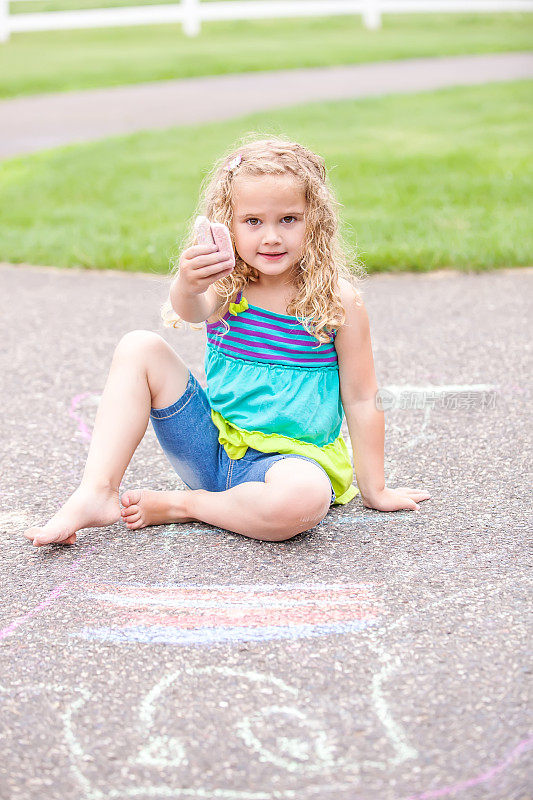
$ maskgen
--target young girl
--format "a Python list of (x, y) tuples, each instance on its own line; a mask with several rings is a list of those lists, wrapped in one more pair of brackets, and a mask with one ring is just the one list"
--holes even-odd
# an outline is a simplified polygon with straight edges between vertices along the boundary
[[(236, 264), (213, 245), (195, 244), (192, 236), (180, 259), (162, 315), (167, 325), (206, 322), (207, 338), (205, 362), (207, 393), (182, 360), (159, 334), (138, 330), (126, 334), (117, 345), (97, 413), (89, 453), (80, 486), (45, 526), (29, 528), (24, 534), (36, 546), (52, 543), (74, 544), (79, 529), (113, 524), (122, 518), (128, 529), (198, 520), (257, 539), (280, 541), (317, 526), (331, 506), (350, 502), (359, 491), (364, 506), (384, 511), (420, 508), (416, 503), (431, 497), (427, 492), (408, 487), (386, 488), (384, 477), (384, 416), (375, 403), (377, 390), (367, 313), (340, 243), (335, 201), (321, 158), (297, 143), (275, 137), (245, 141), (217, 164), (208, 178), (198, 212), (230, 228)], [(119, 487), (125, 471), (146, 430), (149, 417), (164, 452), (188, 489), (172, 491), (128, 490), (119, 498)], [(353, 470), (347, 447), (340, 431), (344, 413), (348, 424), (358, 488), (353, 485)]]

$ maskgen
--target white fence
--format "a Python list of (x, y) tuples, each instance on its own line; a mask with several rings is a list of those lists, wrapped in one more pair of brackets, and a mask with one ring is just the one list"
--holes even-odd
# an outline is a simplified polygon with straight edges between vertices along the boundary
[(9, 14), (9, 0), (0, 0), (0, 42), (7, 41), (11, 33), (50, 30), (177, 23), (182, 24), (185, 35), (194, 36), (199, 35), (202, 21), (231, 20), (244, 20), (308, 16), (361, 15), (366, 28), (377, 29), (381, 24), (381, 13), (467, 12), (496, 12), (533, 11), (533, 0), (223, 0), (206, 3), (199, 0), (183, 0), (178, 4), (136, 6), (50, 12)]

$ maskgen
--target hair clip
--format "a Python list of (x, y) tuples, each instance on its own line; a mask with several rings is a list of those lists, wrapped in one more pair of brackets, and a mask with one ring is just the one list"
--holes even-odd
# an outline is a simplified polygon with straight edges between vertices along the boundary
[(229, 163), (228, 165), (225, 165), (224, 169), (227, 171), (232, 172), (235, 168), (239, 166), (242, 161), (242, 156), (243, 155), (239, 154), (233, 158)]

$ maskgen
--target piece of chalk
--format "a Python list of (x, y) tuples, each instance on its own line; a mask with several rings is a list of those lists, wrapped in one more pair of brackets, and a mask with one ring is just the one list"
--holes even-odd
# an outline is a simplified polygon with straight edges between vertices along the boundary
[(198, 244), (216, 244), (218, 250), (224, 258), (224, 260), (228, 260), (232, 262), (232, 266), (235, 266), (235, 260), (233, 246), (229, 229), (224, 224), (215, 222), (211, 223), (206, 216), (198, 216), (195, 221), (194, 230), (195, 228), (196, 239)]
[(224, 224), (215, 222), (211, 224), (211, 233), (220, 253), (223, 255), (225, 260), (231, 260), (234, 267), (235, 264), (235, 259), (233, 246), (229, 229)]
[(204, 216), (198, 216), (195, 221), (194, 229), (196, 236), (197, 244), (212, 244), (216, 243), (212, 234), (210, 220)]

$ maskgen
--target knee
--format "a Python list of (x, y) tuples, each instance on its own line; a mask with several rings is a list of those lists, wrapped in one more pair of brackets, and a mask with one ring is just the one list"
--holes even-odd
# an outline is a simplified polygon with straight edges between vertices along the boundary
[(324, 519), (328, 512), (331, 501), (331, 490), (329, 484), (327, 480), (314, 482), (313, 485), (305, 481), (300, 485), (292, 481), (290, 488), (277, 494), (273, 500), (270, 509), (270, 516), (272, 523), (272, 541), (284, 541), (313, 528)]
[(126, 356), (124, 357), (138, 356), (140, 352), (152, 351), (161, 347), (162, 344), (166, 344), (164, 339), (158, 334), (151, 331), (138, 329), (129, 332), (122, 336), (115, 349), (114, 353), (116, 357)]

